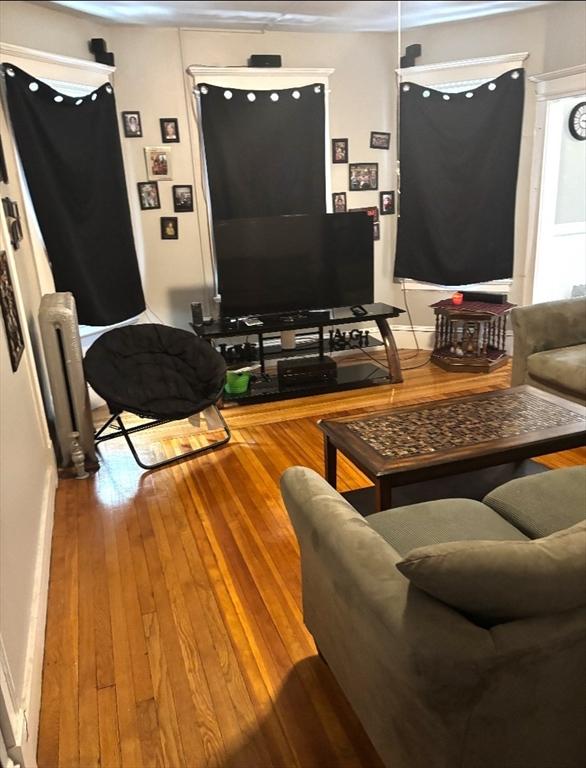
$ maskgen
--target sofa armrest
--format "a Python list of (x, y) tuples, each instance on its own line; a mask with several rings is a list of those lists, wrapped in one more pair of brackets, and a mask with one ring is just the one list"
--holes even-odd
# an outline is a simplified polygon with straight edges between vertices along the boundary
[(514, 336), (512, 375), (512, 385), (516, 386), (527, 382), (527, 360), (529, 356), (538, 352), (586, 343), (586, 298), (581, 298), (550, 302), (515, 308), (510, 312)]
[(467, 620), (464, 616), (411, 585), (395, 566), (401, 557), (362, 517), (354, 508), (317, 473), (302, 467), (291, 467), (283, 475), (281, 481), (282, 494), (300, 544), (304, 582), (304, 615), (310, 630), (316, 634), (311, 624), (320, 614), (320, 590), (315, 582), (317, 573), (327, 577), (351, 614), (368, 616), (374, 630), (377, 625), (384, 634), (384, 644), (394, 643), (395, 654), (401, 650), (420, 669), (427, 668), (434, 677), (453, 666), (463, 668), (475, 661), (482, 666), (493, 661), (494, 646), (489, 632)]

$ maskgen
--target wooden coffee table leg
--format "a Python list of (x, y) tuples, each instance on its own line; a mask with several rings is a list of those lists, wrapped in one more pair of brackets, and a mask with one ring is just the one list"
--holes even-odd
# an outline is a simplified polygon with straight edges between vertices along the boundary
[(391, 508), (391, 494), (392, 496), (390, 478), (385, 476), (375, 479), (375, 511), (378, 512)]
[(337, 476), (337, 450), (334, 444), (330, 440), (327, 435), (324, 435), (324, 451), (325, 473), (326, 480), (331, 484), (334, 489), (336, 488)]

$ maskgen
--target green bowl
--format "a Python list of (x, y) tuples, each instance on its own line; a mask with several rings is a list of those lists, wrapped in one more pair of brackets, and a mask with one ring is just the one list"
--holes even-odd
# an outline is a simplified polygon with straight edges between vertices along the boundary
[(249, 386), (250, 380), (250, 372), (242, 372), (240, 373), (232, 371), (228, 371), (226, 375), (225, 392), (229, 394), (241, 394), (246, 392)]

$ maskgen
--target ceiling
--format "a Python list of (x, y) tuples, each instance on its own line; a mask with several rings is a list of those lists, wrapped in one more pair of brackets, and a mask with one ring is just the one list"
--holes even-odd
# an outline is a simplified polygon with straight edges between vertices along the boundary
[[(213, 2), (126, 0), (95, 1), (79, 0), (56, 0), (43, 5), (58, 5), (64, 10), (96, 17), (108, 23), (201, 28), (321, 32), (388, 32), (397, 30), (397, 2), (379, 2), (363, 0), (353, 2), (300, 0), (279, 2), (244, 2), (218, 1)], [(423, 1), (409, 0), (401, 3), (402, 28), (408, 28), (461, 20), (528, 9), (550, 3), (539, 0), (485, 2), (481, 1)]]

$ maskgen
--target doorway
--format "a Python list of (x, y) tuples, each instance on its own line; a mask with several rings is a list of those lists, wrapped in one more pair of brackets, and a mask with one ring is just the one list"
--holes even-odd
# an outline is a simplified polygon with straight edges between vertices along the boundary
[(577, 140), (569, 130), (569, 121), (572, 111), (577, 105), (586, 101), (586, 96), (583, 94), (548, 100), (545, 124), (539, 219), (532, 303), (566, 299), (586, 294), (586, 141)]

